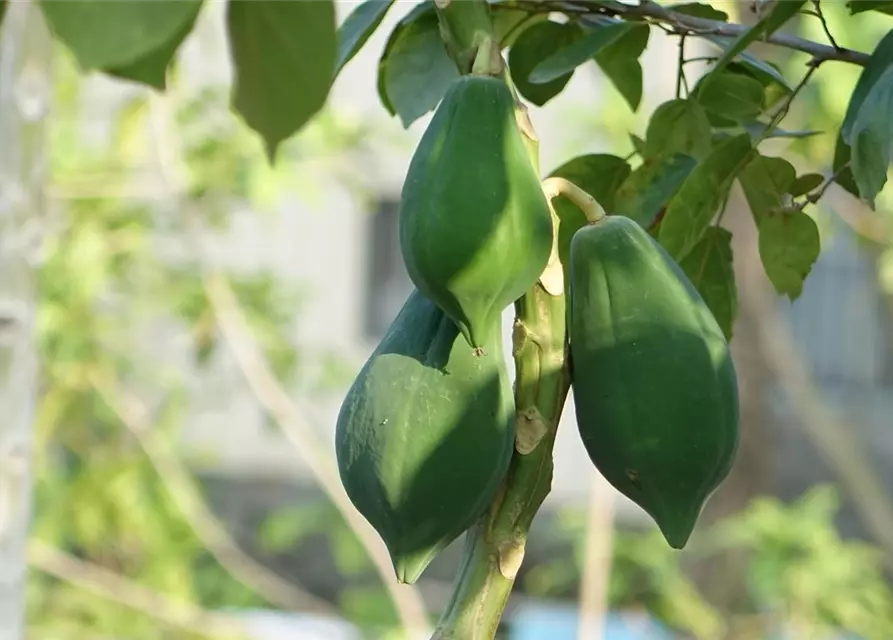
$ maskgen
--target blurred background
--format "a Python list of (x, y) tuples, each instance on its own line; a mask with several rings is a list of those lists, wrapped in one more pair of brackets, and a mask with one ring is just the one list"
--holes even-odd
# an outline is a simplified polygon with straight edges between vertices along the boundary
[[(11, 126), (11, 105), (46, 113), (41, 209), (33, 257), (39, 273), (36, 494), (29, 550), (28, 623), (33, 640), (182, 640), (232, 633), (250, 640), (403, 638), (402, 625), (436, 613), (446, 604), (462, 540), (437, 559), (415, 587), (395, 586), (378, 539), (346, 504), (333, 464), (334, 423), (344, 392), (411, 290), (396, 240), (396, 215), (403, 175), (430, 113), (406, 130), (381, 107), (376, 92), (376, 68), (387, 34), (415, 3), (399, 1), (376, 34), (339, 77), (326, 110), (281, 149), (277, 167), (269, 168), (260, 141), (228, 109), (230, 73), (221, 2), (207, 1), (166, 94), (95, 74), (81, 75), (68, 51), (5, 21), (0, 76), (8, 81), (12, 41), (37, 51), (33, 80), (0, 92), (0, 120)], [(740, 306), (733, 344), (741, 385), (742, 445), (733, 473), (711, 501), (685, 551), (671, 551), (648, 518), (598, 478), (579, 443), (570, 397), (559, 429), (553, 490), (538, 517), (501, 633), (510, 640), (771, 640), (893, 639), (893, 243), (890, 189), (872, 213), (839, 188), (810, 210), (822, 232), (823, 252), (795, 303), (776, 295), (762, 272), (747, 204), (736, 186), (725, 220), (734, 233)], [(580, 68), (564, 93), (543, 108), (531, 107), (546, 173), (579, 153), (631, 153), (630, 133), (642, 135), (652, 108), (675, 95), (677, 42), (654, 29), (642, 60), (645, 94), (637, 116), (593, 63)], [(829, 172), (835, 136), (860, 69), (829, 62), (800, 95), (783, 127), (804, 135), (766, 143), (766, 155), (784, 155), (801, 171)], [(893, 26), (893, 17), (871, 12), (850, 19), (844, 2), (822, 3), (839, 44), (867, 51)], [(580, 625), (580, 594), (607, 591), (609, 613), (603, 625)], [(779, 64), (794, 84), (805, 70), (803, 56), (769, 48), (758, 51)], [(742, 22), (754, 20), (749, 3), (713, 2)], [(818, 20), (800, 19), (801, 36), (823, 40)], [(688, 56), (716, 51), (689, 38)], [(357, 3), (338, 2), (342, 21)]]

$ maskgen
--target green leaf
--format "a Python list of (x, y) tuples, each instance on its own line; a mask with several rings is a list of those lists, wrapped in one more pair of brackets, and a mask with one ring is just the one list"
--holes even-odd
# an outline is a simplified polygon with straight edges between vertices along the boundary
[(711, 127), (704, 110), (695, 100), (685, 99), (676, 99), (663, 103), (657, 107), (650, 118), (645, 137), (645, 158), (655, 158), (679, 153), (700, 159), (709, 153), (711, 146)]
[(634, 25), (626, 22), (597, 27), (581, 38), (563, 48), (539, 63), (530, 74), (529, 81), (535, 83), (547, 83), (572, 71), (577, 67), (593, 58), (599, 51), (611, 44), (632, 29)]
[[(758, 79), (765, 84), (769, 80), (773, 80), (778, 84), (786, 88), (789, 94), (793, 89), (776, 65), (760, 59), (744, 51), (738, 54), (735, 58), (735, 63), (744, 67)], [(733, 44), (733, 38), (708, 34), (701, 37), (720, 49), (725, 50)], [(728, 68), (734, 64), (730, 61), (726, 66)]]
[(719, 325), (728, 341), (732, 339), (734, 322), (737, 315), (738, 303), (731, 242), (732, 236), (728, 230), (714, 226), (707, 229), (701, 239), (679, 265), (697, 289)]
[(637, 154), (644, 157), (645, 153), (645, 141), (637, 135), (630, 133), (629, 136), (631, 142), (634, 150)]
[(847, 166), (851, 161), (851, 150), (839, 133), (837, 138), (832, 168), (835, 178), (835, 182), (857, 198), (860, 197), (858, 187), (854, 179), (851, 166)]
[(816, 189), (825, 182), (825, 178), (822, 174), (816, 173), (809, 173), (798, 176), (789, 189), (789, 194), (794, 197), (797, 197), (805, 195)]
[(310, 2), (261, 2), (241, 0), (230, 0), (228, 4), (227, 21), (230, 48), (235, 70), (232, 102), (234, 107), (244, 118), (247, 124), (264, 138), (269, 158), (273, 161), (279, 144), (298, 130), (324, 106), (333, 80), (336, 56), (336, 27), (334, 6), (332, 0), (321, 0)]
[(844, 140), (849, 146), (853, 146), (852, 130), (858, 115), (864, 102), (875, 85), (881, 77), (893, 63), (893, 31), (890, 31), (877, 45), (871, 55), (867, 64), (863, 69), (851, 96), (841, 128), (841, 133)]
[(408, 128), (413, 122), (435, 108), (451, 85), (459, 76), (459, 72), (447, 52), (440, 34), (438, 20), (432, 4), (422, 4), (414, 16), (412, 11), (394, 30), (379, 62), (378, 75), (379, 95), (389, 112), (399, 117), (404, 127)]
[(893, 2), (881, 0), (851, 0), (847, 4), (852, 15), (872, 10), (888, 14), (893, 15)]
[(366, 0), (349, 15), (340, 26), (337, 33), (337, 44), (338, 55), (335, 70), (336, 75), (361, 49), (378, 27), (393, 4), (393, 0)]
[[(779, 128), (775, 128), (768, 134), (763, 139), (779, 138), (796, 139), (811, 137), (823, 132), (816, 130), (798, 130), (792, 131)], [(753, 121), (755, 122), (745, 123), (740, 127), (735, 129), (735, 134), (742, 129), (748, 133), (755, 140), (762, 137), (767, 125), (761, 122)]]
[(778, 293), (787, 296), (793, 301), (802, 294), (803, 284), (820, 252), (820, 237), (816, 222), (801, 210), (766, 216), (759, 221), (759, 252), (767, 275)]
[(723, 72), (708, 82), (699, 83), (693, 92), (693, 96), (706, 110), (711, 111), (725, 118), (740, 122), (751, 120), (757, 117), (763, 110), (764, 87), (759, 81), (747, 75), (737, 73)]
[(0, 26), (2, 26), (3, 18), (4, 18), (7, 6), (6, 0), (0, 0)]
[(596, 62), (628, 104), (633, 111), (637, 110), (641, 101), (643, 90), (643, 72), (639, 59), (647, 46), (651, 28), (646, 24), (633, 24), (631, 29), (611, 44), (605, 47), (594, 56)]
[(776, 77), (741, 62), (734, 61), (728, 64), (726, 68), (726, 72), (745, 76), (753, 79), (760, 83), (763, 88), (763, 98), (762, 105), (764, 111), (792, 93), (792, 89), (782, 77), (781, 83)]
[(618, 214), (629, 217), (647, 229), (652, 226), (661, 211), (697, 165), (697, 161), (689, 156), (676, 154), (655, 160), (647, 160), (629, 175), (617, 190), (615, 198), (615, 208)]
[(746, 134), (729, 139), (716, 146), (695, 168), (671, 200), (660, 226), (659, 241), (676, 260), (682, 260), (697, 243), (727, 196), (734, 179), (748, 161), (753, 151), (751, 138)]
[(764, 216), (774, 214), (785, 208), (786, 204), (786, 197), (796, 181), (796, 169), (784, 158), (755, 155), (747, 164), (738, 177), (754, 218), (758, 221)]
[(159, 48), (129, 65), (103, 69), (104, 73), (119, 78), (136, 82), (164, 91), (166, 87), (167, 73), (175, 58), (177, 51), (194, 27), (201, 5), (195, 4), (195, 13), (171, 39)]
[(548, 20), (548, 15), (544, 13), (532, 14), (525, 10), (507, 7), (498, 3), (491, 5), (492, 10), (493, 30), (502, 48), (513, 46), (517, 39), (526, 29), (534, 25)]
[(547, 83), (530, 83), (529, 75), (538, 63), (579, 38), (583, 33), (582, 29), (574, 23), (563, 24), (547, 21), (533, 25), (521, 33), (510, 50), (508, 60), (512, 80), (522, 96), (537, 106), (542, 106), (562, 91), (570, 80), (575, 70), (573, 70)]
[(615, 208), (615, 195), (619, 185), (631, 174), (631, 168), (625, 160), (617, 156), (606, 154), (591, 154), (576, 157), (563, 164), (552, 172), (548, 177), (562, 177), (573, 183), (596, 199), (606, 212), (612, 212)]
[(42, 0), (40, 5), (48, 24), (56, 36), (71, 50), (81, 67), (88, 70), (126, 66), (134, 63), (162, 47), (179, 33), (186, 24), (195, 17), (202, 0), (154, 0), (150, 2), (110, 2), (103, 0)]
[(724, 22), (728, 21), (728, 14), (722, 11), (718, 10), (707, 4), (699, 3), (685, 3), (676, 5), (668, 5), (666, 8), (680, 14), (686, 15), (699, 18)]
[(785, 0), (774, 5), (770, 13), (745, 32), (733, 40), (715, 63), (709, 74), (705, 77), (705, 81), (709, 83), (711, 78), (716, 78), (718, 73), (730, 62), (744, 51), (747, 47), (758, 39), (772, 34), (798, 13), (806, 0)]
[(887, 172), (893, 155), (893, 120), (890, 115), (893, 104), (893, 65), (876, 81), (862, 104), (851, 130), (851, 169), (861, 197), (873, 205), (875, 198), (886, 182)]

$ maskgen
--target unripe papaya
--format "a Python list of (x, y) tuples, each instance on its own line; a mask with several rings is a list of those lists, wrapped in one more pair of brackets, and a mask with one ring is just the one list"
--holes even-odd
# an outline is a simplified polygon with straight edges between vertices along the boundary
[(571, 241), (569, 333), (573, 390), (578, 427), (591, 461), (615, 488), (642, 507), (656, 522), (669, 544), (676, 549), (684, 547), (708, 498), (728, 474), (737, 451), (739, 411), (737, 379), (726, 338), (701, 296), (669, 254), (638, 224), (623, 216), (609, 216), (576, 232)]
[(381, 341), (358, 375), (341, 405), (336, 428), (336, 453), (341, 480), (352, 503), (380, 535), (389, 550), (398, 581), (413, 584), (435, 556), (477, 520), (487, 508), (507, 470), (514, 446), (514, 402), (510, 378), (504, 359), (501, 324), (482, 335), (485, 354), (470, 348), (453, 321), (434, 303), (417, 291), (413, 292)]
[(550, 257), (553, 230), (550, 211), (515, 117), (513, 94), (500, 78), (469, 75), (458, 79), (447, 92), (415, 150), (403, 186), (399, 216), (400, 247), (409, 276), (417, 288), (441, 307), (457, 324), (470, 345), (479, 349), (490, 327), (500, 322), (502, 311), (519, 298), (538, 280)]

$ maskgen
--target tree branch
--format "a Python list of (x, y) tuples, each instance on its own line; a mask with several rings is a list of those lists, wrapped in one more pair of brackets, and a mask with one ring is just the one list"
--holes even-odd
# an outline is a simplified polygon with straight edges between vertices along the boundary
[(241, 629), (242, 622), (231, 616), (209, 612), (189, 603), (175, 601), (153, 590), (133, 582), (96, 564), (84, 561), (35, 539), (28, 542), (28, 563), (41, 571), (114, 602), (121, 604), (162, 622), (166, 626), (180, 629), (209, 638), (213, 637), (244, 640), (248, 635)]
[[(735, 38), (747, 32), (751, 27), (746, 25), (703, 18), (681, 14), (649, 0), (643, 0), (637, 5), (629, 5), (616, 2), (600, 2), (596, 0), (568, 0), (564, 2), (543, 2), (531, 0), (517, 0), (516, 4), (517, 8), (536, 12), (549, 11), (562, 11), (575, 16), (603, 15), (619, 17), (628, 20), (648, 20), (671, 27), (674, 33), (700, 36), (713, 35), (723, 37)], [(866, 53), (850, 49), (833, 47), (785, 33), (775, 33), (766, 38), (760, 39), (759, 42), (807, 53), (816, 61), (834, 60), (862, 66), (867, 64), (870, 56)]]
[(137, 398), (122, 391), (114, 381), (91, 372), (90, 382), (110, 409), (116, 414), (128, 430), (136, 437), (170, 496), (198, 538), (225, 570), (237, 580), (271, 603), (288, 610), (331, 614), (337, 610), (332, 604), (309, 593), (273, 572), (248, 555), (231, 536), (207, 505), (191, 474), (171, 451), (153, 425), (144, 404)]

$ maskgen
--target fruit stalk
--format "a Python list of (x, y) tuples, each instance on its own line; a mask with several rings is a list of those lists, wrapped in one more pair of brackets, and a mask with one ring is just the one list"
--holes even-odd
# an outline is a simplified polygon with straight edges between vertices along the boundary
[(470, 73), (479, 49), (486, 39), (494, 41), (494, 31), (488, 3), (484, 0), (438, 0), (435, 5), (439, 20), (440, 32), (448, 51), (462, 74)]
[(486, 515), (466, 535), (465, 553), (451, 601), (441, 617), (432, 640), (490, 640), (494, 638), (524, 555), (527, 536), (532, 521), (550, 490), (553, 470), (552, 451), (557, 427), (569, 388), (570, 379), (565, 366), (565, 296), (552, 296), (538, 284), (515, 304), (516, 316), (513, 332), (513, 353), (516, 365), (516, 448), (503, 486)]

